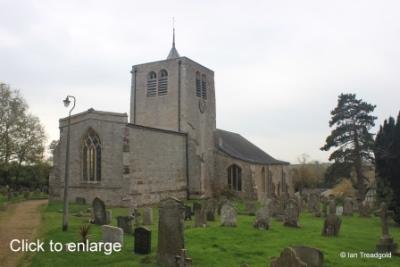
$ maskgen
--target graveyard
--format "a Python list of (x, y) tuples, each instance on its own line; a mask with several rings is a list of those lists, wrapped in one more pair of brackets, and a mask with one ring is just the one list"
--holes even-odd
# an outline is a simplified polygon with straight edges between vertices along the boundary
[[(340, 233), (336, 236), (325, 236), (321, 235), (325, 217), (315, 217), (314, 213), (306, 211), (301, 212), (298, 219), (298, 226), (294, 227), (285, 226), (283, 222), (271, 217), (267, 230), (253, 226), (256, 216), (248, 214), (244, 202), (236, 201), (231, 204), (237, 214), (236, 227), (221, 226), (220, 215), (216, 215), (215, 221), (205, 220), (206, 228), (198, 224), (199, 220), (195, 218), (198, 214), (194, 214), (191, 219), (184, 222), (184, 244), (187, 256), (192, 259), (192, 266), (270, 266), (271, 259), (279, 256), (283, 249), (289, 246), (305, 246), (317, 248), (323, 253), (324, 259), (323, 266), (400, 266), (400, 257), (377, 259), (368, 259), (354, 258), (354, 254), (361, 252), (374, 252), (377, 243), (381, 235), (381, 220), (378, 216), (361, 217), (356, 213), (351, 216), (339, 216), (341, 220)], [(26, 253), (20, 264), (30, 266), (158, 266), (157, 259), (159, 209), (154, 205), (151, 225), (145, 225), (151, 232), (151, 250), (149, 254), (141, 255), (134, 252), (134, 235), (127, 233), (123, 234), (122, 251), (106, 255), (102, 252), (54, 252)], [(39, 238), (47, 243), (51, 240), (64, 243), (81, 241), (80, 229), (83, 225), (87, 225), (91, 215), (88, 209), (92, 205), (82, 204), (70, 204), (70, 229), (66, 232), (62, 232), (60, 228), (62, 203), (52, 203), (47, 206), (43, 206), (41, 210), (43, 220), (39, 233)], [(90, 224), (88, 239), (94, 242), (102, 241), (102, 226)], [(129, 212), (127, 208), (107, 208), (112, 217), (109, 224), (117, 227), (117, 216), (126, 216)], [(390, 234), (395, 241), (400, 240), (400, 230), (393, 222), (389, 221)], [(141, 218), (132, 222), (133, 229), (143, 222)], [(349, 257), (341, 258), (340, 252), (350, 253)], [(185, 205), (192, 206), (194, 201), (186, 201)], [(138, 211), (143, 215), (144, 209), (139, 207)]]

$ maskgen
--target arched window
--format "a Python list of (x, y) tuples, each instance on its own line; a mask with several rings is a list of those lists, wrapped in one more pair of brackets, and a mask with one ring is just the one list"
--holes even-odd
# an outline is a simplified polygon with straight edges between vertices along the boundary
[(162, 70), (161, 70), (159, 74), (158, 87), (158, 95), (166, 95), (168, 91), (168, 72), (164, 69)]
[(90, 182), (97, 182), (101, 180), (101, 143), (99, 137), (94, 130), (90, 128), (87, 133), (84, 137), (82, 146), (83, 170), (83, 176), (82, 174), (83, 181)]
[(238, 166), (234, 164), (229, 167), (228, 168), (228, 187), (231, 189), (235, 191), (242, 191), (241, 171), (241, 168)]
[(202, 91), (202, 97), (203, 99), (207, 99), (207, 88), (206, 75), (202, 75), (201, 87)]
[(201, 76), (199, 72), (196, 72), (196, 95), (197, 97), (201, 97)]
[(155, 72), (152, 71), (148, 73), (147, 80), (147, 97), (156, 96), (157, 82), (157, 76)]

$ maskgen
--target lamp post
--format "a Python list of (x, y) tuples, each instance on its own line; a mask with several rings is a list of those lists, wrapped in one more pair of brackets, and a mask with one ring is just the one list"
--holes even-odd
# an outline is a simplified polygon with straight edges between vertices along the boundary
[(63, 220), (62, 229), (63, 231), (67, 231), (68, 227), (68, 191), (69, 169), (69, 160), (70, 138), (70, 132), (71, 114), (73, 110), (75, 107), (76, 100), (74, 96), (72, 96), (68, 95), (63, 101), (65, 107), (67, 107), (71, 104), (70, 98), (74, 99), (73, 100), (73, 105), (69, 112), (68, 120), (67, 125), (67, 137), (66, 148), (65, 169), (64, 191), (63, 215)]

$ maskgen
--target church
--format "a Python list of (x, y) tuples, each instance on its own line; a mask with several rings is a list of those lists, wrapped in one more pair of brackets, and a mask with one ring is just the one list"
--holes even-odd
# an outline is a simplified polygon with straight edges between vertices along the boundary
[[(289, 174), (288, 162), (277, 160), (237, 133), (216, 128), (216, 108), (214, 78), (214, 71), (184, 56), (180, 56), (175, 46), (175, 35), (174, 33), (172, 47), (166, 59), (132, 66), (131, 73), (131, 92), (129, 120), (127, 113), (118, 113), (91, 109), (71, 116), (70, 133), (69, 186), (68, 201), (74, 201), (78, 197), (90, 202), (96, 197), (102, 198), (107, 205), (127, 207), (140, 206), (157, 203), (161, 200), (170, 196), (182, 199), (199, 199), (215, 196), (228, 190), (242, 198), (262, 200), (268, 197), (278, 197), (283, 194), (293, 194), (293, 184)], [(54, 151), (53, 167), (49, 181), (49, 200), (63, 200), (68, 118), (59, 119), (60, 138), (57, 147)]]

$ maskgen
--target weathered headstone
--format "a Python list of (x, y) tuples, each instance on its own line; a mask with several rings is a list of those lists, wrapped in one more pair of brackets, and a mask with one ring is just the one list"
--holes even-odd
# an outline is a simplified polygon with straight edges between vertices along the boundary
[(343, 215), (346, 216), (353, 216), (353, 201), (351, 197), (345, 197), (343, 201)]
[(153, 211), (151, 207), (147, 207), (146, 208), (145, 207), (143, 211), (143, 215), (142, 222), (143, 220), (143, 225), (152, 225), (153, 223)]
[(168, 198), (160, 202), (159, 216), (158, 233), (158, 249), (157, 256), (159, 264), (165, 266), (175, 266), (175, 257), (184, 247), (184, 215), (185, 209), (182, 202), (174, 198)]
[(257, 206), (255, 201), (246, 201), (244, 202), (245, 206), (246, 214), (251, 215), (249, 216), (254, 216), (256, 212)]
[(206, 207), (206, 213), (207, 221), (215, 221), (215, 216), (217, 211), (218, 205), (218, 204), (217, 200), (212, 198), (212, 199), (207, 200)]
[(150, 254), (151, 252), (151, 230), (145, 227), (139, 227), (134, 229), (134, 252), (138, 254)]
[(259, 208), (257, 212), (256, 213), (256, 219), (253, 225), (255, 228), (259, 229), (268, 230), (270, 226), (270, 212), (268, 206), (264, 206), (260, 208)]
[(106, 210), (106, 222), (107, 224), (111, 224), (112, 218), (112, 210)]
[(274, 259), (271, 263), (271, 267), (323, 267), (323, 258), (324, 260), (323, 254), (320, 250), (315, 248), (302, 246), (296, 246), (294, 247), (288, 247), (283, 250), (278, 258)]
[(329, 213), (327, 217), (324, 222), (322, 233), (322, 235), (327, 236), (337, 236), (339, 233), (341, 224), (341, 220), (336, 214), (336, 204), (334, 200), (330, 200), (329, 203)]
[(185, 205), (184, 208), (185, 206), (185, 215), (184, 219), (185, 221), (188, 220), (192, 220), (192, 208), (189, 206)]
[(365, 202), (361, 202), (359, 208), (359, 216), (362, 217), (370, 217), (371, 213), (371, 209), (369, 204), (366, 200)]
[(336, 206), (336, 215), (341, 216), (343, 215), (343, 207), (342, 206), (338, 206), (337, 208)]
[(132, 232), (132, 216), (117, 216), (117, 226), (122, 229), (123, 229), (124, 233), (131, 234)]
[(113, 226), (107, 225), (103, 225), (101, 226), (102, 236), (102, 240), (103, 242), (116, 243), (120, 243), (122, 247), (123, 243), (123, 235), (124, 237), (123, 231), (121, 228)]
[(321, 216), (321, 207), (319, 195), (316, 193), (311, 193), (309, 196), (308, 204), (308, 208), (309, 212), (314, 214), (314, 216), (319, 217)]
[(86, 203), (86, 199), (82, 197), (76, 197), (75, 202), (76, 204), (81, 205), (85, 205)]
[(206, 211), (204, 207), (195, 210), (195, 215), (194, 213), (195, 218), (194, 227), (206, 227), (207, 225)]
[(228, 202), (224, 204), (221, 209), (221, 226), (237, 227), (236, 226), (237, 215), (236, 211), (232, 205)]
[(377, 213), (381, 218), (381, 220), (382, 234), (378, 244), (376, 246), (376, 250), (379, 252), (387, 252), (398, 253), (397, 250), (397, 243), (395, 243), (393, 239), (390, 235), (389, 233), (388, 218), (393, 212), (388, 210), (386, 202), (382, 202), (380, 206), (380, 208), (377, 212)]
[(294, 199), (289, 199), (289, 202), (288, 200), (286, 208), (285, 213), (284, 220), (283, 224), (286, 226), (293, 227), (300, 227), (300, 225), (298, 221), (299, 219), (300, 212), (298, 206), (298, 202)]
[(96, 197), (93, 201), (92, 205), (93, 209), (93, 215), (94, 223), (100, 225), (108, 224), (107, 223), (107, 216), (104, 202), (100, 199)]

